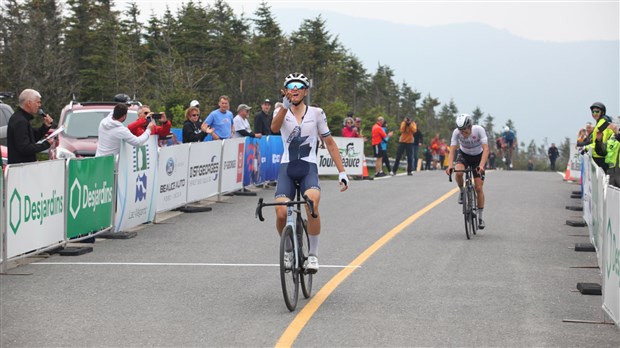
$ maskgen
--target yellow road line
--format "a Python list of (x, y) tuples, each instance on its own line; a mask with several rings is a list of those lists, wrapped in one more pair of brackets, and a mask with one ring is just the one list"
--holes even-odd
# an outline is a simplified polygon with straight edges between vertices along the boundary
[(436, 200), (412, 215), (384, 235), (358, 256), (345, 268), (338, 273), (324, 286), (309, 301), (297, 315), (279, 339), (275, 346), (278, 347), (291, 347), (299, 334), (314, 314), (322, 304), (339, 285), (371, 256), (405, 228), (458, 191), (458, 188), (454, 188)]

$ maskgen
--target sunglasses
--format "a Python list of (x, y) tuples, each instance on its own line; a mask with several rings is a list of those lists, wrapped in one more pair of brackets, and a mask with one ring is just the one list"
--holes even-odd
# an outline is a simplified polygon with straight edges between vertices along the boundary
[(592, 110), (591, 113), (594, 114), (599, 114), (603, 111), (596, 109), (594, 110)]
[(285, 86), (287, 90), (292, 90), (296, 88), (300, 90), (308, 88), (302, 83), (300, 82), (291, 82)]
[(194, 117), (200, 116), (197, 114), (192, 114), (189, 116)]

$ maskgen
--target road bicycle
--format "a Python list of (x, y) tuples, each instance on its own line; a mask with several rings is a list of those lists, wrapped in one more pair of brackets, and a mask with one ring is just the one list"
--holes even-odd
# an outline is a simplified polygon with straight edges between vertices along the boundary
[(476, 234), (478, 229), (477, 208), (477, 197), (474, 182), (474, 178), (473, 173), (475, 169), (468, 167), (463, 170), (452, 169), (449, 176), (449, 181), (452, 182), (452, 173), (465, 173), (462, 203), (462, 208), (464, 217), (465, 231), (467, 239)]
[[(296, 182), (296, 200), (284, 202), (264, 203), (263, 198), (259, 198), (256, 214), (260, 221), (264, 221), (262, 213), (262, 208), (268, 206), (276, 206), (281, 205), (287, 207), (287, 222), (281, 234), (280, 247), (280, 274), (282, 290), (285, 303), (289, 311), (294, 311), (297, 304), (300, 283), (304, 298), (309, 298), (311, 295), (313, 274), (307, 272), (305, 268), (305, 263), (309, 255), (309, 239), (307, 231), (307, 220), (303, 218), (301, 207), (306, 204), (312, 217), (317, 217), (313, 208), (313, 202), (305, 194), (301, 200), (299, 184)], [(287, 268), (285, 264), (285, 254), (292, 250), (285, 250), (292, 245), (293, 247), (293, 253), (292, 268)]]

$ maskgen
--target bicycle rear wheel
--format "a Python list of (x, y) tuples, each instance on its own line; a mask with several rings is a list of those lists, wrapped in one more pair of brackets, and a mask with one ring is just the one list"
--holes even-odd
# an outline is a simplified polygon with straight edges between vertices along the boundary
[[(297, 222), (297, 230), (302, 232), (298, 234), (299, 238), (298, 244), (300, 248), (301, 264), (304, 265), (304, 263), (307, 259), (309, 254), (309, 239), (307, 231), (307, 220), (303, 219), (303, 222), (300, 218)], [(306, 273), (305, 269), (302, 269), (300, 276), (302, 292), (304, 297), (307, 298), (311, 297), (313, 274)]]
[(299, 274), (298, 261), (293, 259), (292, 265), (292, 269), (286, 269), (284, 261), (284, 257), (286, 252), (287, 239), (290, 243), (290, 247), (294, 245), (294, 234), (291, 226), (287, 225), (282, 232), (280, 248), (280, 271), (282, 291), (286, 306), (290, 311), (294, 311), (297, 305), (299, 288)]

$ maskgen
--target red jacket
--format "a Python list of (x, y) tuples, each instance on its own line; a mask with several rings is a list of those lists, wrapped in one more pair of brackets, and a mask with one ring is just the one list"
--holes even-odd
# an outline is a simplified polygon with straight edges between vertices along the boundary
[[(146, 118), (138, 118), (137, 120), (129, 124), (128, 128), (133, 135), (138, 136), (142, 135), (145, 131), (147, 127), (147, 122)], [(170, 134), (171, 124), (170, 120), (168, 120), (160, 126), (155, 126), (153, 134), (155, 134), (161, 137), (165, 137)]]

